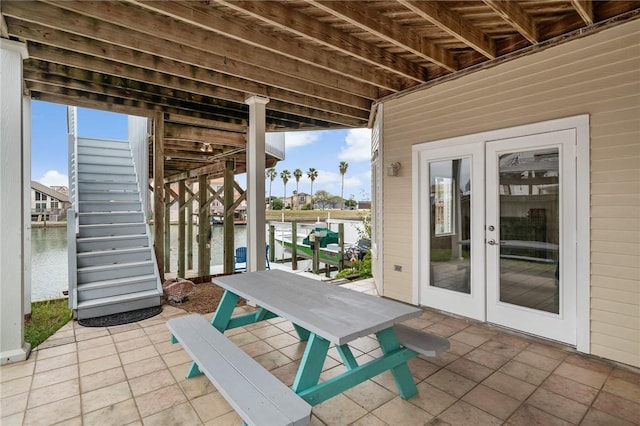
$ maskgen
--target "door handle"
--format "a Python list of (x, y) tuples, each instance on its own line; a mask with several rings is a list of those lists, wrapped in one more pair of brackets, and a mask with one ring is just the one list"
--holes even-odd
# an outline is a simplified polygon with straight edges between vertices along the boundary
[(497, 245), (496, 241), (493, 239), (491, 239), (486, 242), (490, 245)]

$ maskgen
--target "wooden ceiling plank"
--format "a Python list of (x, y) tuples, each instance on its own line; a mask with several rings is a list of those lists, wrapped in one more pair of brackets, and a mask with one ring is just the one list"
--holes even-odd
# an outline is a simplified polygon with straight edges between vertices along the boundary
[(425, 82), (428, 78), (426, 68), (368, 43), (356, 37), (341, 31), (277, 2), (215, 0), (219, 3), (238, 11), (249, 14), (280, 29), (306, 38), (378, 67), (382, 68), (418, 82)]
[(4, 16), (0, 14), (0, 36), (3, 38), (8, 39), (9, 37), (8, 29), (6, 21)]
[(163, 15), (156, 14), (136, 6), (118, 2), (96, 1), (76, 1), (42, 0), (46, 3), (96, 19), (109, 24), (131, 29), (138, 33), (144, 34), (180, 46), (184, 46), (200, 52), (218, 56), (223, 59), (219, 69), (223, 72), (226, 68), (232, 74), (237, 67), (237, 76), (246, 75), (248, 64), (255, 68), (263, 68), (258, 72), (265, 73), (265, 79), (270, 72), (286, 75), (296, 81), (302, 81), (372, 99), (379, 96), (378, 88), (368, 83), (338, 77), (337, 75), (319, 67), (310, 65), (212, 32)]
[[(30, 57), (35, 59), (88, 70), (103, 74), (109, 74), (124, 78), (162, 86), (195, 94), (208, 96), (214, 99), (221, 99), (240, 103), (244, 106), (244, 100), (245, 94), (235, 90), (215, 86), (205, 83), (156, 71), (146, 69), (71, 51), (65, 51), (55, 47), (49, 47), (38, 43), (29, 44)], [(309, 117), (313, 117), (340, 124), (339, 116), (343, 115), (348, 117), (365, 119), (369, 113), (365, 110), (321, 100), (303, 98), (304, 101), (314, 105), (310, 107), (298, 105), (276, 99), (272, 100), (269, 105), (269, 109)], [(295, 94), (298, 98), (303, 96)]]
[(435, 45), (419, 35), (412, 28), (398, 24), (392, 19), (382, 14), (367, 8), (365, 2), (354, 2), (306, 0), (310, 4), (377, 36), (394, 45), (406, 50), (447, 70), (453, 72), (457, 70), (457, 63), (448, 51)]
[(204, 120), (184, 115), (170, 114), (166, 114), (165, 123), (171, 123), (187, 125), (204, 127), (231, 132), (235, 132), (243, 134), (246, 133), (247, 123), (238, 124), (222, 122), (223, 121), (212, 121)]
[(226, 36), (263, 49), (337, 73), (345, 77), (376, 86), (394, 92), (401, 88), (408, 87), (408, 80), (391, 73), (381, 72), (370, 67), (363, 67), (360, 62), (348, 58), (319, 54), (316, 49), (310, 49), (298, 40), (285, 34), (271, 34), (258, 30), (250, 23), (244, 23), (233, 16), (226, 14), (219, 10), (194, 2), (168, 2), (132, 0), (127, 0), (137, 5), (188, 23), (206, 30), (213, 31)]
[[(96, 84), (104, 84), (118, 89), (142, 92), (146, 96), (158, 94), (182, 101), (202, 104), (204, 109), (210, 106), (217, 106), (236, 111), (240, 114), (237, 118), (246, 117), (248, 109), (244, 103), (229, 102), (218, 98), (214, 95), (206, 97), (198, 93), (187, 92), (144, 82), (106, 75), (78, 68), (36, 60), (37, 55), (33, 55), (25, 64), (26, 68), (31, 71), (31, 80), (35, 79), (35, 76), (39, 71), (78, 80), (90, 81)], [(273, 118), (277, 118), (280, 112), (287, 114), (321, 120), (351, 127), (359, 127), (366, 120), (368, 113), (364, 111), (359, 112), (357, 117), (343, 115), (289, 104), (279, 101), (274, 101), (272, 107), (268, 109), (268, 115)], [(30, 46), (30, 51), (37, 50)], [(59, 55), (66, 58), (70, 55)], [(340, 109), (348, 107), (339, 106)], [(192, 90), (198, 90), (194, 86)]]
[(572, 5), (576, 11), (587, 25), (593, 25), (594, 21), (594, 15), (593, 4), (591, 0), (571, 0)]
[(401, 4), (420, 16), (424, 19), (428, 20), (463, 43), (480, 52), (488, 58), (493, 59), (496, 57), (496, 49), (493, 40), (466, 21), (463, 17), (436, 1), (428, 1), (396, 0)]
[(210, 142), (214, 143), (217, 142), (238, 147), (245, 147), (246, 143), (245, 134), (227, 132), (211, 129), (199, 127), (178, 125), (169, 123), (165, 125), (165, 138), (172, 139), (190, 139)]
[[(205, 54), (200, 50), (184, 45), (168, 41), (80, 14), (43, 3), (21, 2), (3, 2), (3, 14), (28, 22), (36, 23), (63, 32), (71, 32), (85, 39), (76, 41), (76, 36), (68, 36), (60, 41), (63, 47), (74, 50), (71, 46), (80, 44), (86, 52), (92, 43), (100, 42), (125, 48), (116, 50), (116, 55), (109, 56), (104, 52), (96, 52), (99, 56), (107, 59), (116, 58), (120, 61), (136, 56), (140, 52), (168, 59), (182, 64), (182, 75), (186, 76), (196, 68), (206, 75), (209, 81), (215, 80), (217, 72), (222, 73), (217, 77), (223, 87), (225, 81), (234, 76), (240, 79), (246, 93), (256, 93), (271, 97), (270, 93), (280, 89), (294, 92), (347, 105), (369, 109), (371, 100), (338, 90), (319, 85), (272, 71), (229, 59), (219, 55)], [(63, 1), (62, 5), (70, 6), (72, 4)], [(152, 62), (150, 66), (155, 69)]]
[(485, 4), (486, 4), (490, 7), (532, 44), (537, 44), (540, 40), (539, 34), (536, 23), (532, 16), (525, 12), (517, 2), (506, 0), (483, 0)]

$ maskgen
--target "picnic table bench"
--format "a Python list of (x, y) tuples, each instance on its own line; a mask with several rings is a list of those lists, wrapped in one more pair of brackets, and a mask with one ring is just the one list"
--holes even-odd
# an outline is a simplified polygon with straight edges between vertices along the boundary
[[(387, 370), (392, 372), (401, 396), (406, 399), (418, 392), (406, 362), (417, 355), (436, 356), (449, 349), (449, 340), (404, 325), (399, 322), (420, 316), (421, 310), (412, 306), (320, 282), (294, 274), (275, 270), (248, 273), (214, 278), (213, 282), (226, 289), (210, 325), (201, 317), (194, 315), (169, 320), (167, 324), (175, 341), (179, 341), (194, 361), (186, 377), (191, 377), (204, 373), (247, 424), (306, 424), (309, 420), (311, 405), (316, 405)], [(308, 341), (292, 388), (288, 388), (222, 334), (226, 330), (268, 319), (280, 316), (292, 322), (301, 341)], [(362, 365), (356, 360), (348, 344), (354, 340), (372, 334), (378, 339), (383, 355)], [(333, 343), (340, 355), (347, 371), (320, 384), (319, 379), (329, 348)], [(251, 301), (260, 307), (254, 312), (232, 317), (239, 296)], [(264, 406), (270, 407), (268, 416), (260, 411)]]

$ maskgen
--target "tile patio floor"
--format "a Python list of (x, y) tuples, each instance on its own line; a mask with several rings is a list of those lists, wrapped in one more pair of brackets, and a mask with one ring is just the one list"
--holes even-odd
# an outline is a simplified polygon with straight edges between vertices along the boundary
[[(313, 408), (312, 425), (523, 425), (619, 425), (640, 424), (640, 372), (576, 354), (573, 350), (495, 328), (425, 310), (421, 317), (407, 323), (450, 338), (451, 350), (438, 358), (414, 358), (409, 365), (420, 393), (406, 401), (399, 397), (390, 373), (383, 374)], [(179, 425), (241, 425), (241, 420), (204, 376), (184, 379), (191, 358), (179, 346), (170, 344), (166, 318), (185, 314), (182, 310), (166, 306), (162, 314), (138, 323), (106, 328), (85, 328), (72, 321), (32, 352), (28, 361), (0, 367), (1, 425)], [(227, 332), (232, 340), (288, 385), (292, 383), (304, 346), (297, 338), (290, 322), (276, 319)], [(374, 339), (367, 337), (353, 343), (354, 355), (365, 362), (380, 351)], [(343, 370), (338, 353), (333, 348), (322, 376), (328, 378)], [(371, 280), (347, 284), (357, 290), (375, 293)]]

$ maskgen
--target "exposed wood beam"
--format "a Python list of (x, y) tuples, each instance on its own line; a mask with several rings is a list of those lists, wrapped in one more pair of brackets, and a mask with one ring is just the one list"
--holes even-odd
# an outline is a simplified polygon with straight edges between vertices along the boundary
[[(155, 112), (153, 115), (153, 165), (154, 191), (154, 245), (157, 264), (161, 280), (164, 280), (164, 248), (163, 244), (164, 222), (164, 178), (164, 141), (163, 137), (164, 133), (164, 116), (162, 112)], [(169, 217), (165, 219), (169, 222)]]
[[(337, 78), (336, 75), (316, 66), (311, 66), (281, 55), (277, 55), (273, 53), (212, 32), (195, 27), (165, 16), (150, 12), (135, 6), (116, 2), (94, 1), (46, 1), (54, 5), (99, 20), (103, 27), (96, 33), (111, 33), (112, 26), (119, 26), (121, 31), (125, 29), (135, 29), (135, 33), (151, 36), (156, 40), (164, 40), (165, 48), (182, 46), (185, 53), (192, 50), (200, 55), (208, 54), (218, 56), (218, 70), (240, 77), (248, 76), (252, 73), (263, 74), (264, 83), (272, 84), (265, 80), (280, 81), (282, 89), (286, 87), (279, 76), (286, 75), (299, 85), (304, 82), (351, 93), (355, 95), (371, 99), (378, 96), (378, 89), (374, 86), (350, 79)], [(138, 38), (137, 34), (132, 37)], [(260, 80), (254, 76), (253, 79)]]
[[(30, 57), (43, 61), (114, 76), (174, 89), (189, 92), (189, 97), (197, 97), (208, 96), (211, 100), (218, 99), (239, 103), (243, 110), (247, 110), (243, 102), (246, 94), (242, 92), (212, 85), (207, 83), (125, 64), (75, 52), (44, 45), (38, 42), (29, 44)], [(269, 109), (275, 111), (333, 122), (349, 126), (358, 126), (357, 122), (348, 118), (364, 120), (368, 114), (366, 110), (311, 98), (303, 95), (293, 94), (298, 100), (314, 106), (293, 105), (287, 102), (275, 99)], [(33, 28), (26, 31), (35, 31)]]
[(492, 8), (497, 13), (507, 22), (511, 25), (532, 44), (536, 44), (540, 41), (537, 26), (533, 18), (528, 13), (527, 14), (517, 2), (506, 0), (483, 0), (485, 4)]
[(191, 179), (196, 178), (203, 175), (220, 174), (224, 171), (225, 166), (223, 162), (219, 162), (217, 163), (200, 167), (190, 170), (175, 174), (165, 177), (164, 182), (167, 183), (177, 182), (181, 180), (187, 179)]
[(245, 135), (237, 133), (227, 132), (211, 129), (199, 127), (175, 125), (176, 124), (165, 124), (165, 138), (170, 139), (178, 139), (204, 141), (214, 143), (218, 143), (231, 146), (240, 147), (245, 147), (246, 145)]
[(239, 19), (235, 16), (225, 13), (221, 10), (195, 2), (170, 2), (127, 0), (137, 5), (191, 24), (206, 30), (215, 32), (251, 45), (318, 67), (367, 84), (371, 84), (393, 92), (409, 86), (409, 80), (387, 72), (381, 72), (370, 67), (363, 67), (362, 64), (349, 58), (339, 57), (332, 55), (318, 55), (314, 49), (309, 49), (298, 40), (283, 33), (275, 34), (270, 34), (257, 28), (253, 24)]
[(423, 38), (411, 28), (397, 24), (394, 20), (378, 12), (367, 9), (365, 2), (353, 2), (331, 1), (305, 0), (310, 4), (350, 23), (389, 42), (394, 45), (410, 51), (421, 58), (432, 62), (452, 72), (457, 69), (457, 63), (450, 53)]
[(572, 5), (576, 11), (587, 25), (592, 25), (594, 22), (594, 15), (593, 4), (591, 0), (571, 0)]
[(358, 59), (411, 79), (417, 82), (423, 82), (428, 79), (426, 69), (399, 56), (365, 42), (358, 38), (334, 28), (291, 8), (275, 2), (237, 1), (217, 0), (219, 3), (252, 16), (277, 27), (281, 30), (299, 35)]
[(6, 39), (10, 37), (9, 36), (7, 24), (4, 16), (0, 14), (0, 35), (1, 37)]
[(247, 124), (243, 122), (239, 124), (230, 123), (219, 121), (209, 121), (183, 115), (169, 114), (165, 114), (165, 122), (172, 123), (205, 127), (220, 130), (245, 134)]
[(458, 14), (450, 10), (443, 5), (436, 1), (421, 1), (399, 0), (397, 1), (423, 18), (428, 20), (460, 41), (465, 44), (480, 52), (485, 56), (493, 60), (496, 56), (496, 49), (493, 40), (469, 23), (462, 17)]
[[(106, 59), (116, 58), (121, 62), (139, 65), (128, 61), (145, 53), (170, 60), (171, 65), (182, 68), (181, 75), (188, 76), (196, 70), (204, 74), (202, 78), (209, 82), (214, 82), (224, 87), (230, 87), (224, 83), (235, 77), (235, 84), (241, 86), (235, 88), (245, 93), (261, 93), (271, 98), (278, 89), (305, 95), (351, 106), (357, 106), (367, 109), (372, 100), (331, 88), (238, 61), (231, 60), (223, 55), (206, 54), (201, 50), (185, 45), (169, 41), (73, 12), (42, 3), (22, 2), (4, 2), (3, 7), (3, 14), (31, 23), (41, 25), (64, 32), (72, 32), (75, 36), (65, 34), (57, 46), (73, 50), (81, 49), (85, 54), (93, 54)], [(62, 6), (68, 7), (93, 4), (95, 2), (83, 3), (74, 3), (62, 2)], [(107, 44), (102, 52), (90, 46), (100, 42)], [(146, 68), (157, 69), (152, 55)], [(50, 44), (45, 37), (41, 43)], [(8, 21), (10, 32), (14, 27)], [(82, 40), (76, 40), (78, 36), (83, 36)]]

